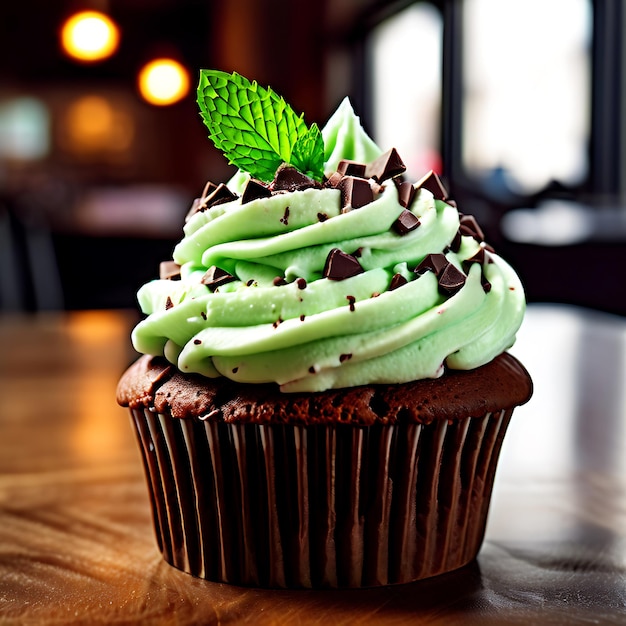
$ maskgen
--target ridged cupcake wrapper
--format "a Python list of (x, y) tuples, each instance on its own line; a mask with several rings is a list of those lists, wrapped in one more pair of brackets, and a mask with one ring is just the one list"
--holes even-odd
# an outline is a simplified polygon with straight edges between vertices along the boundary
[(419, 424), (361, 427), (350, 425), (319, 426), (232, 424), (176, 418), (137, 408), (132, 413), (148, 482), (158, 544), (167, 563), (201, 578), (235, 584), (265, 587), (364, 587), (408, 582), (457, 569), (476, 557), (482, 542), (498, 455), (512, 410), (465, 419)]

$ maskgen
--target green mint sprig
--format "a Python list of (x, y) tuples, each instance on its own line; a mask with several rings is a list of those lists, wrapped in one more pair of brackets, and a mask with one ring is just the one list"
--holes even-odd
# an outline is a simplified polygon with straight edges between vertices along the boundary
[(270, 88), (265, 88), (235, 73), (230, 74), (215, 70), (201, 70), (197, 94), (197, 98), (203, 120), (209, 131), (209, 136), (217, 148), (221, 150), (232, 164), (254, 177), (266, 182), (270, 182), (281, 163), (288, 163), (303, 173), (319, 181), (323, 179), (324, 144), (321, 132), (316, 124), (307, 127), (302, 115), (298, 116), (288, 104)]

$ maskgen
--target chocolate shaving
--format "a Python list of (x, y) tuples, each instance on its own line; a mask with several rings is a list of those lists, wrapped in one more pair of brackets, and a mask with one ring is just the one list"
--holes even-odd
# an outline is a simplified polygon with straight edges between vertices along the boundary
[(237, 278), (224, 270), (215, 266), (213, 266), (207, 270), (200, 282), (208, 287), (210, 291), (214, 292), (219, 287), (230, 282), (237, 280)]
[(420, 223), (419, 219), (411, 212), (405, 209), (402, 212), (392, 225), (393, 230), (402, 236), (407, 234), (418, 227)]
[(334, 248), (329, 253), (326, 260), (323, 272), (323, 276), (331, 280), (342, 280), (359, 274), (364, 271), (358, 261), (354, 256), (344, 253), (339, 248)]
[(408, 283), (408, 281), (402, 274), (396, 273), (393, 277), (390, 284), (389, 290), (391, 291), (396, 289)]
[(374, 198), (372, 190), (369, 183), (366, 179), (352, 176), (345, 176), (338, 187), (341, 191), (342, 209), (358, 209), (372, 202)]
[(310, 188), (318, 188), (321, 186), (315, 180), (302, 173), (294, 167), (289, 165), (283, 164), (278, 169), (272, 182), (269, 187), (271, 191), (284, 191), (291, 192), (304, 190)]
[(180, 270), (181, 266), (172, 260), (173, 261), (164, 261), (160, 263), (159, 268), (159, 275), (160, 279), (169, 280), (180, 280), (181, 276)]
[(448, 197), (448, 193), (437, 174), (431, 170), (419, 181), (415, 185), (416, 188), (422, 188), (426, 189), (432, 193), (435, 199), (437, 199), (445, 201)]
[(395, 148), (392, 148), (367, 165), (365, 172), (365, 177), (372, 178), (379, 183), (399, 175), (406, 171), (406, 167)]
[(267, 185), (256, 179), (251, 178), (248, 182), (243, 192), (241, 202), (243, 204), (247, 203), (254, 200), (266, 198), (271, 196), (271, 191)]
[(344, 176), (348, 176), (365, 177), (366, 164), (351, 160), (343, 159), (338, 162), (337, 171), (338, 173)]

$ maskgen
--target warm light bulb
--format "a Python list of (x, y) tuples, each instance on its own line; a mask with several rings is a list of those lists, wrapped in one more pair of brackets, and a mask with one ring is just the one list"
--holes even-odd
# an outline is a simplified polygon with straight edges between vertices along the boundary
[(99, 61), (112, 55), (117, 48), (119, 41), (119, 31), (115, 23), (107, 15), (94, 11), (83, 11), (70, 16), (63, 25), (61, 31), (61, 43), (66, 54), (80, 61)]
[(189, 92), (189, 76), (187, 70), (175, 60), (166, 58), (160, 58), (147, 63), (139, 72), (138, 82), (141, 95), (145, 100), (151, 104), (164, 106), (172, 104), (182, 99)]

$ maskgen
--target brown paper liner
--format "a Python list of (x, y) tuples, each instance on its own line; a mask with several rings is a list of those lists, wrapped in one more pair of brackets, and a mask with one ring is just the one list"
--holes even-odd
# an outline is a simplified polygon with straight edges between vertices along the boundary
[(165, 560), (177, 568), (201, 578), (234, 584), (267, 587), (364, 587), (409, 582), (459, 568), (474, 559), (482, 543), (498, 454), (512, 410), (452, 421), (440, 420), (427, 424), (378, 425), (366, 427), (350, 425), (320, 426), (232, 424), (176, 418), (137, 408), (132, 413), (148, 481), (157, 539)]

